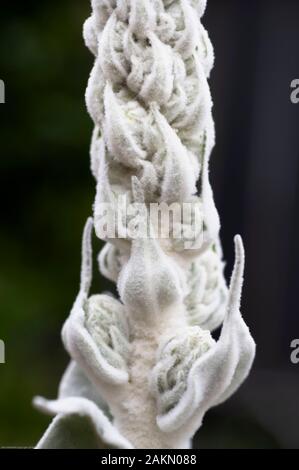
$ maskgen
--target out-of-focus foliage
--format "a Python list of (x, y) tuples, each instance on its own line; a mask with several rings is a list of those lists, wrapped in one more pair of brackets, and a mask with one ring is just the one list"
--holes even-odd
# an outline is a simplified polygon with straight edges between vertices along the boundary
[[(0, 74), (6, 85), (6, 104), (0, 106), (0, 134), (1, 222), (0, 235), (1, 257), (0, 286), (0, 338), (6, 342), (6, 364), (0, 367), (0, 445), (31, 445), (38, 440), (49, 420), (31, 408), (32, 397), (37, 393), (55, 396), (59, 377), (68, 361), (60, 340), (59, 332), (72, 304), (79, 283), (80, 241), (83, 224), (90, 213), (94, 194), (94, 183), (89, 171), (89, 145), (92, 125), (85, 109), (84, 92), (92, 60), (83, 43), (81, 31), (83, 21), (89, 14), (89, 2), (68, 0), (63, 2), (34, 2), (1, 4), (0, 31)], [(106, 287), (101, 279), (101, 289)]]

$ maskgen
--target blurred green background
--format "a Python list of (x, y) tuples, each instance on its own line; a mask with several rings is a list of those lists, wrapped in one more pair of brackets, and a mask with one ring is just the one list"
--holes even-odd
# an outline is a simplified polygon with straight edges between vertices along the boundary
[[(79, 282), (81, 232), (86, 219), (91, 213), (95, 185), (89, 169), (89, 147), (93, 125), (85, 109), (84, 94), (93, 59), (82, 40), (82, 25), (90, 12), (89, 0), (37, 1), (15, 2), (3, 0), (0, 9), (0, 78), (6, 83), (6, 105), (0, 105), (0, 186), (1, 216), (0, 239), (1, 254), (0, 281), (0, 338), (6, 342), (6, 365), (0, 365), (0, 446), (34, 446), (50, 421), (32, 408), (31, 401), (36, 393), (54, 399), (61, 375), (69, 361), (60, 341), (60, 331), (75, 298)], [(297, 426), (299, 415), (297, 401), (299, 386), (299, 369), (289, 363), (289, 341), (299, 335), (297, 290), (299, 261), (297, 244), (299, 229), (296, 211), (299, 199), (299, 166), (298, 111), (289, 103), (289, 84), (299, 69), (297, 46), (299, 38), (298, 16), (299, 6), (295, 0), (267, 1), (211, 0), (204, 20), (216, 49), (216, 67), (211, 80), (218, 140), (212, 161), (212, 180), (224, 229), (222, 234), (229, 273), (232, 265), (232, 236), (240, 230), (244, 238), (248, 257), (243, 304), (244, 315), (258, 343), (258, 356), (250, 378), (232, 400), (208, 414), (196, 440), (196, 447), (299, 448)], [(94, 288), (100, 291), (114, 287), (95, 273)], [(100, 249), (101, 243), (94, 240), (96, 251)], [(283, 221), (284, 231), (277, 231)], [(271, 96), (276, 98), (274, 106)]]
[(31, 399), (37, 393), (54, 398), (60, 376), (68, 361), (61, 344), (59, 332), (73, 302), (79, 280), (81, 231), (86, 219), (90, 215), (94, 194), (94, 182), (89, 170), (89, 144), (93, 126), (85, 108), (84, 91), (93, 60), (83, 43), (81, 31), (83, 21), (90, 13), (89, 1), (31, 2), (1, 4), (0, 35), (0, 74), (6, 85), (6, 104), (0, 107), (1, 190), (2, 218), (0, 237), (1, 257), (0, 291), (1, 305), (0, 337), (6, 342), (6, 366), (0, 366), (0, 445), (31, 445), (36, 442), (49, 420), (31, 408)]

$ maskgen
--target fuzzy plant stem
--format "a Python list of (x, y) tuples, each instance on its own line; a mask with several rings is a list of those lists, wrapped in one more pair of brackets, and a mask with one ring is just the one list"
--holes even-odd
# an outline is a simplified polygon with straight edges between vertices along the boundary
[[(207, 81), (214, 62), (213, 48), (201, 21), (206, 5), (206, 0), (92, 0), (92, 15), (84, 25), (84, 39), (95, 58), (86, 93), (87, 108), (95, 124), (91, 147), (91, 167), (97, 186), (93, 219), (88, 220), (84, 231), (80, 291), (62, 331), (63, 342), (72, 359), (70, 367), (63, 378), (57, 400), (49, 401), (39, 398), (35, 400), (37, 407), (57, 416), (37, 448), (62, 445), (65, 427), (71, 426), (73, 415), (85, 416), (97, 437), (97, 445), (124, 448), (189, 448), (194, 434), (201, 425), (206, 412), (232, 395), (250, 372), (256, 347), (239, 310), (244, 267), (244, 253), (241, 237), (235, 237), (235, 266), (229, 290), (224, 279), (222, 255), (219, 238), (220, 225), (209, 180), (209, 159), (214, 143), (214, 129), (210, 91)], [(99, 268), (102, 274), (117, 285), (119, 299), (107, 294), (89, 295), (92, 269), (92, 249), (91, 236), (93, 229), (99, 238), (107, 242), (99, 256)], [(154, 220), (146, 218), (153, 203), (167, 206), (189, 204), (193, 213), (180, 222), (173, 222), (167, 237), (162, 237)], [(144, 237), (133, 236), (128, 228), (136, 225), (136, 219), (151, 235)], [(115, 235), (102, 230), (113, 220), (119, 221)], [(195, 221), (201, 221), (198, 231), (191, 238), (188, 231)], [(129, 215), (119, 203), (120, 199), (135, 208)], [(212, 332), (222, 324), (222, 330), (218, 342), (213, 339)], [(103, 223), (103, 205), (112, 208)], [(136, 204), (144, 208), (143, 214), (136, 212)]]
[[(115, 418), (115, 425), (128, 440), (134, 444), (134, 447), (144, 449), (148, 448), (157, 449), (180, 448), (190, 448), (189, 436), (177, 432), (167, 433), (161, 431), (157, 424), (157, 406), (155, 398), (149, 387), (149, 378), (156, 362), (156, 354), (162, 339), (170, 333), (169, 325), (171, 325), (171, 335), (179, 334), (180, 330), (186, 326), (186, 323), (180, 315), (174, 315), (169, 312), (169, 315), (165, 315), (164, 321), (153, 322), (151, 325), (139, 323), (133, 328), (132, 335), (133, 339), (131, 357), (129, 365), (130, 373), (130, 380), (128, 384), (122, 391), (117, 400), (111, 404), (111, 410)], [(174, 312), (179, 313), (179, 308)]]

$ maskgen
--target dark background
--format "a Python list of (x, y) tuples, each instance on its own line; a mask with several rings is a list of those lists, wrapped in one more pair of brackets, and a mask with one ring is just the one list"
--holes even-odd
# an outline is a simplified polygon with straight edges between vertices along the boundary
[[(1, 216), (0, 239), (1, 254), (0, 273), (0, 338), (6, 342), (6, 365), (0, 365), (0, 446), (33, 446), (50, 421), (30, 407), (35, 393), (54, 398), (59, 380), (68, 360), (61, 344), (59, 332), (77, 292), (79, 277), (81, 231), (92, 205), (95, 185), (89, 170), (89, 145), (93, 126), (84, 105), (84, 91), (93, 60), (84, 45), (81, 34), (83, 22), (90, 12), (89, 0), (2, 2), (0, 8), (0, 78), (6, 83), (6, 105), (0, 105), (0, 186)], [(290, 82), (299, 76), (299, 2), (295, 0), (274, 1), (210, 0), (203, 22), (207, 28), (215, 48), (216, 63), (211, 80), (218, 143), (211, 160), (211, 177), (222, 222), (222, 237), (228, 277), (233, 264), (233, 235), (240, 232), (244, 237), (247, 259), (242, 311), (257, 343), (257, 357), (250, 377), (237, 394), (225, 404), (209, 412), (197, 437), (196, 446), (203, 448), (236, 447), (257, 448), (299, 448), (299, 367), (290, 362), (290, 341), (299, 336), (298, 290), (299, 252), (298, 247), (299, 227), (297, 214), (299, 205), (299, 142), (298, 127), (299, 107), (290, 102)], [(94, 287), (99, 291), (112, 287), (97, 274)]]

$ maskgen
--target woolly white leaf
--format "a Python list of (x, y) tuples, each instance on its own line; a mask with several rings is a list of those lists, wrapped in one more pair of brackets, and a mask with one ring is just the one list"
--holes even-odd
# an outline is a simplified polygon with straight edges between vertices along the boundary
[(100, 64), (96, 61), (93, 68), (89, 79), (85, 97), (86, 101), (86, 105), (89, 113), (95, 124), (96, 125), (101, 126), (103, 120), (104, 112), (104, 104), (103, 95), (105, 87), (105, 83), (102, 70)]
[(42, 411), (56, 416), (52, 422), (44, 435), (37, 445), (35, 449), (82, 449), (89, 448), (102, 449), (109, 448), (132, 449), (133, 447), (119, 432), (97, 406), (89, 399), (73, 397), (50, 401), (37, 397), (34, 405)]
[(104, 28), (106, 24), (116, 5), (115, 4), (115, 0), (91, 0), (92, 8), (95, 19), (95, 23), (97, 32), (100, 33)]
[(172, 56), (169, 46), (163, 44), (154, 33), (149, 33), (148, 37), (151, 43), (152, 48), (153, 62), (150, 72), (144, 81), (140, 93), (140, 95), (146, 103), (155, 102), (160, 105), (161, 105), (169, 100), (172, 92), (173, 86)]
[(194, 3), (198, 13), (198, 17), (199, 15), (200, 19), (203, 15), (205, 11), (207, 3), (207, 0), (193, 0), (193, 4)]
[(102, 275), (113, 282), (117, 282), (118, 277), (122, 267), (121, 254), (118, 248), (109, 243), (107, 243), (101, 251), (98, 257), (99, 268)]
[(170, 338), (161, 346), (157, 356), (157, 364), (153, 370), (151, 378), (151, 384), (152, 390), (157, 399), (158, 409), (159, 415), (164, 415), (168, 413), (177, 406), (186, 390), (188, 385), (187, 380), (191, 369), (195, 362), (207, 352), (210, 348), (214, 346), (215, 342), (208, 331), (205, 331), (198, 327), (191, 327), (183, 329), (181, 334)]
[(154, 108), (153, 110), (157, 125), (163, 137), (166, 152), (166, 156), (164, 180), (162, 186), (161, 200), (165, 202), (170, 203), (177, 201), (183, 201), (187, 199), (196, 192), (197, 169), (194, 167), (195, 163), (177, 136), (175, 132), (169, 125), (165, 119), (158, 110)]
[(92, 137), (91, 148), (90, 147), (91, 165), (91, 170), (93, 175), (96, 180), (98, 178), (99, 172), (101, 156), (102, 156), (105, 150), (103, 149), (104, 143), (103, 139), (101, 136), (100, 130), (98, 126), (95, 126)]
[(146, 157), (145, 153), (138, 145), (131, 134), (129, 126), (124, 116), (121, 108), (110, 85), (107, 83), (105, 90), (105, 138), (109, 151), (122, 163), (126, 166), (134, 168), (138, 168), (140, 165), (139, 160)]
[[(94, 207), (94, 225), (97, 236), (105, 241), (109, 241), (118, 247), (124, 249), (128, 248), (128, 241), (126, 240), (127, 228), (127, 220), (125, 211), (121, 214), (117, 211), (122, 209), (117, 204), (117, 196), (119, 195), (117, 191), (117, 186), (112, 187), (109, 177), (109, 168), (106, 159), (106, 149), (104, 141), (101, 139), (97, 147), (99, 164), (98, 165), (96, 196)], [(124, 202), (130, 203), (130, 194), (124, 195)]]
[(177, 129), (184, 132), (183, 136), (186, 135), (186, 131), (192, 135), (192, 133), (198, 133), (203, 129), (205, 129), (207, 121), (211, 115), (212, 101), (209, 88), (203, 68), (195, 54), (193, 57), (194, 66), (193, 64), (194, 70), (192, 76), (186, 82), (186, 87), (187, 103), (183, 113), (180, 114), (172, 124)]
[(58, 399), (64, 398), (75, 397), (80, 397), (85, 398), (92, 401), (107, 415), (109, 414), (107, 403), (105, 401), (101, 396), (96, 388), (92, 383), (87, 377), (83, 371), (75, 361), (71, 361), (64, 374), (62, 378), (59, 386), (58, 395)]
[(236, 237), (235, 241), (236, 259), (230, 287), (227, 311), (220, 337), (217, 343), (198, 359), (194, 363), (190, 370), (187, 381), (187, 387), (178, 404), (167, 413), (159, 415), (157, 419), (158, 426), (165, 432), (171, 432), (191, 422), (194, 431), (201, 425), (202, 419), (207, 410), (226, 399), (237, 389), (247, 376), (252, 364), (255, 352), (255, 345), (248, 329), (241, 316), (239, 309), (244, 267), (244, 254), (242, 242), (240, 237)]
[[(93, 224), (90, 218), (84, 230), (83, 240), (82, 259), (81, 282), (81, 287), (70, 316), (65, 323), (62, 332), (62, 336), (65, 347), (71, 356), (86, 372), (91, 381), (101, 388), (102, 382), (115, 385), (128, 382), (128, 373), (123, 367), (123, 363), (120, 359), (117, 361), (117, 354), (113, 350), (113, 344), (111, 347), (108, 330), (108, 344), (99, 342), (97, 332), (93, 332), (91, 325), (86, 323), (90, 317), (94, 318), (94, 312), (89, 312), (90, 304), (93, 300), (87, 299), (91, 281), (92, 267), (91, 232)], [(110, 297), (102, 295), (97, 297), (98, 307), (102, 315), (106, 315), (111, 311), (114, 323), (120, 317), (125, 315), (123, 307), (118, 301)]]
[(119, 50), (122, 46), (123, 35), (125, 32), (124, 26), (117, 19), (116, 12), (113, 12), (108, 21), (100, 38), (99, 45), (99, 49), (101, 52), (98, 59), (106, 79), (114, 83), (118, 83), (125, 79), (128, 74), (128, 65), (123, 53), (122, 54)]
[(130, 7), (129, 26), (131, 31), (135, 33), (137, 37), (141, 38), (145, 38), (149, 32), (153, 30), (155, 23), (156, 15), (152, 3), (147, 0), (130, 0)]
[(83, 29), (83, 35), (85, 42), (86, 45), (92, 53), (96, 56), (98, 51), (98, 40), (95, 22), (95, 18), (93, 14), (85, 21)]
[(185, 299), (185, 304), (187, 308), (188, 320), (191, 325), (197, 325), (205, 329), (212, 331), (221, 325), (225, 314), (227, 298), (227, 289), (223, 273), (223, 263), (221, 260), (219, 252), (215, 246), (210, 246), (197, 258), (191, 264), (187, 278), (189, 292)]
[(220, 226), (220, 221), (218, 212), (216, 208), (213, 196), (213, 192), (210, 184), (209, 177), (209, 157), (211, 149), (214, 144), (214, 125), (212, 121), (213, 120), (209, 120), (208, 129), (205, 134), (204, 140), (204, 144), (202, 170), (201, 182), (202, 198), (204, 214), (204, 218), (205, 224), (207, 228), (207, 232), (210, 240), (217, 240), (219, 234)]
[(194, 15), (194, 11), (191, 7), (189, 0), (181, 0), (180, 4), (181, 4), (183, 14), (184, 26), (184, 30), (182, 31), (178, 40), (176, 43), (175, 48), (182, 56), (185, 59), (189, 58), (193, 53), (198, 42), (199, 35), (198, 34), (198, 22)]

